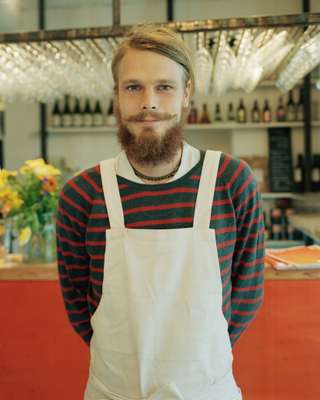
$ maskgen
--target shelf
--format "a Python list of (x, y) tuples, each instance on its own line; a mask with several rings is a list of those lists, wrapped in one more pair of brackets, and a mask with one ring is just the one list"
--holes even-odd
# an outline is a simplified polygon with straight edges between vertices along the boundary
[(288, 198), (302, 200), (304, 199), (304, 196), (301, 194), (294, 193), (290, 192), (265, 192), (261, 193), (262, 200), (266, 200), (270, 199), (270, 200), (282, 198)]
[[(251, 129), (265, 129), (273, 127), (284, 127), (299, 128), (303, 128), (304, 124), (303, 122), (283, 122), (261, 123), (250, 123), (252, 122), (244, 123), (225, 123), (221, 123), (203, 124), (187, 124), (185, 128), (186, 131), (225, 131)], [(51, 133), (99, 133), (99, 132), (104, 133), (108, 132), (113, 133), (116, 131), (117, 127), (115, 126), (102, 126), (98, 127), (48, 127), (48, 132)], [(320, 121), (314, 121), (312, 124), (313, 127), (320, 127)]]

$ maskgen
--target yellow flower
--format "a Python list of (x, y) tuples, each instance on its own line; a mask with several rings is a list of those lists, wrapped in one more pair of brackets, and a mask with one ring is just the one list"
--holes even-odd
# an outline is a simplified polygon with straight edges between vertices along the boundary
[(26, 227), (22, 229), (19, 234), (18, 241), (19, 245), (22, 246), (26, 245), (30, 239), (31, 235), (31, 231), (30, 227)]
[(61, 174), (60, 170), (56, 168), (50, 164), (46, 164), (44, 160), (41, 158), (38, 159), (30, 160), (25, 161), (24, 165), (19, 170), (21, 174), (26, 174), (31, 173), (38, 177), (39, 179), (43, 179), (45, 177), (52, 176), (56, 176)]
[(18, 193), (9, 186), (2, 186), (4, 187), (0, 187), (0, 212), (2, 213), (3, 217), (7, 216), (12, 210), (15, 210), (19, 208), (23, 202), (21, 198), (19, 197)]
[(5, 169), (0, 169), (0, 188), (4, 187), (8, 182), (8, 178), (11, 176), (15, 176), (18, 174), (14, 171), (9, 171)]

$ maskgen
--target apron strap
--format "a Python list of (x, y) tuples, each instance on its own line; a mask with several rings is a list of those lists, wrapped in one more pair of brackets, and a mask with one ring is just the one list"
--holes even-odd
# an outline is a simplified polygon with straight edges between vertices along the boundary
[(114, 157), (100, 162), (101, 178), (105, 201), (109, 220), (110, 228), (124, 228), (124, 213), (122, 208), (122, 204), (119, 190), (118, 185), (116, 173), (116, 163)]
[(194, 216), (194, 221), (193, 226), (200, 228), (209, 228), (211, 219), (213, 197), (214, 197), (216, 181), (220, 159), (221, 151), (217, 151), (207, 150), (205, 156), (202, 169), (196, 202)]

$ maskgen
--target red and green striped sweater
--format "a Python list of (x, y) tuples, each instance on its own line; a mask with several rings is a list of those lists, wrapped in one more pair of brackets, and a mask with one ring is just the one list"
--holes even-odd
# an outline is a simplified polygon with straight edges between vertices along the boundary
[[(233, 346), (255, 316), (262, 302), (263, 296), (264, 268), (264, 231), (261, 201), (252, 172), (245, 162), (222, 152), (220, 161), (213, 200), (210, 228), (215, 229), (223, 290), (223, 312), (228, 322), (230, 339)], [(102, 187), (99, 164), (68, 180), (61, 192), (57, 217), (57, 241), (58, 263), (60, 282), (65, 305), (70, 322), (77, 333), (89, 344), (92, 333), (90, 319), (99, 304), (102, 292), (104, 257), (108, 257), (105, 240), (105, 230), (110, 229)], [(183, 176), (173, 181), (162, 184), (146, 185), (130, 181), (121, 176), (117, 176), (126, 227), (137, 229), (163, 229), (191, 227), (193, 223), (194, 207), (202, 168), (204, 151), (200, 161)]]

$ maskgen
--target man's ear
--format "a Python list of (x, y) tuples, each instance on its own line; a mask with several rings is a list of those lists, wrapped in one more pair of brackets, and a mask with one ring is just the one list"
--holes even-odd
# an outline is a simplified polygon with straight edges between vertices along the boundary
[(184, 108), (187, 108), (189, 105), (191, 99), (192, 93), (192, 83), (190, 79), (189, 79), (186, 85), (184, 92), (184, 102), (183, 104)]

